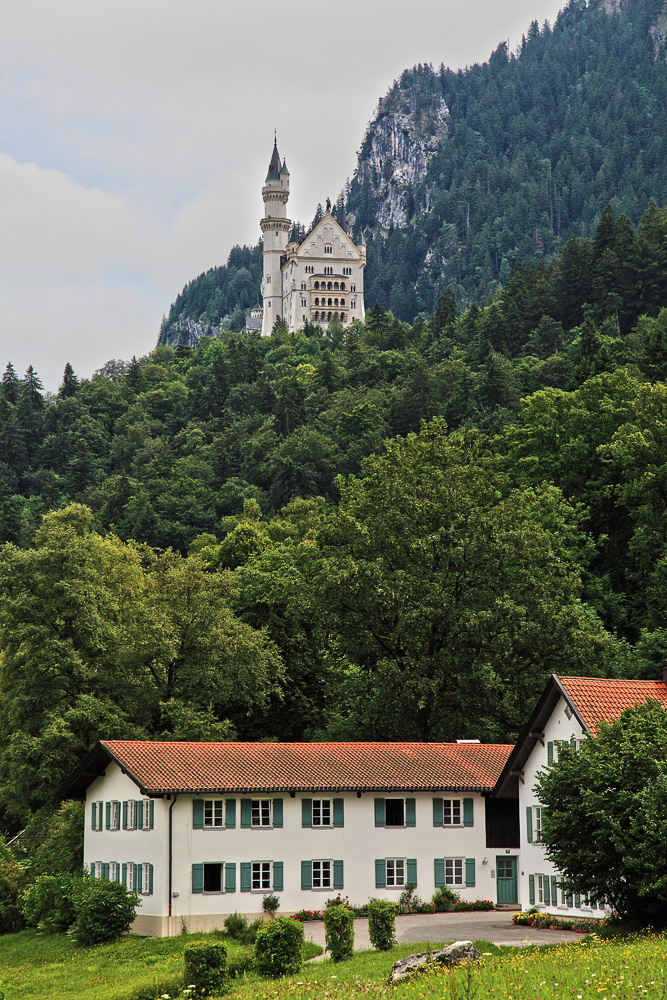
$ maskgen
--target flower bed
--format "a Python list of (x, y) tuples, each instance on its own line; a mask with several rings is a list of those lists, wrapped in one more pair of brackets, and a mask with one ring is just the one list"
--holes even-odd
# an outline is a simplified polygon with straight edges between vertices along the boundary
[[(457, 901), (448, 912), (462, 912), (485, 911), (494, 910), (495, 904), (489, 900), (477, 900), (473, 902)], [(319, 910), (302, 909), (292, 914), (293, 918), (303, 923), (306, 922), (323, 920), (323, 911)], [(438, 911), (434, 903), (417, 903), (411, 912), (415, 914), (432, 914)], [(349, 908), (353, 911), (356, 919), (367, 917), (369, 907), (365, 904), (360, 906), (351, 905)], [(527, 914), (518, 914), (514, 916), (523, 917)]]
[(568, 930), (583, 934), (598, 933), (604, 924), (604, 920), (599, 918), (560, 918), (547, 913), (527, 911), (513, 914), (512, 920), (515, 925), (529, 926), (541, 929)]

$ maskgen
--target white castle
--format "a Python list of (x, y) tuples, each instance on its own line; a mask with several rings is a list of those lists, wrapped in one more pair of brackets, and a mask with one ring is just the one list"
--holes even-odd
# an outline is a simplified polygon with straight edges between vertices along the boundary
[(344, 327), (356, 319), (364, 319), (363, 272), (366, 262), (366, 247), (364, 242), (357, 246), (331, 214), (328, 203), (325, 215), (301, 244), (287, 241), (292, 221), (286, 217), (286, 205), (289, 195), (289, 173), (285, 161), (280, 158), (275, 140), (274, 147), (262, 194), (266, 212), (260, 224), (263, 236), (263, 279), (261, 289), (263, 304), (262, 335), (269, 335), (277, 318), (283, 318), (291, 332), (301, 329), (307, 321), (326, 328), (336, 313)]

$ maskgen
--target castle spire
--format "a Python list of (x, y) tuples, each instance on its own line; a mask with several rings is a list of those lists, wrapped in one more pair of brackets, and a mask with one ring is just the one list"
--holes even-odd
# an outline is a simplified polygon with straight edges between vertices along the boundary
[(266, 182), (273, 180), (279, 180), (281, 169), (281, 161), (277, 146), (277, 134), (274, 130), (274, 146), (266, 178)]

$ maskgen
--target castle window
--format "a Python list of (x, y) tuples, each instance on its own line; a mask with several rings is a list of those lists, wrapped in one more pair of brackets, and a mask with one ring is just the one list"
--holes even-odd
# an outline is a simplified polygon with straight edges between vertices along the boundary
[(328, 307), (329, 306), (332, 306), (332, 300), (330, 297), (327, 302)]
[(332, 290), (332, 282), (328, 282), (327, 285), (327, 290)]
[(332, 313), (328, 311), (327, 320), (330, 321), (332, 317)]
[(342, 298), (341, 297), (340, 304), (341, 306), (345, 306), (345, 300)]
[(354, 300), (352, 300), (350, 304), (351, 309), (355, 309), (356, 307), (356, 301)]
[(317, 310), (314, 314), (314, 319), (316, 323), (319, 319), (319, 313)]
[(339, 288), (339, 284), (336, 280), (336, 282), (334, 282), (334, 290), (338, 290)]
[(356, 292), (356, 284), (352, 283), (350, 286), (350, 291), (352, 292)]
[(341, 317), (341, 322), (345, 322), (345, 314), (343, 313), (341, 313), (340, 319)]
[(301, 305), (302, 307), (306, 307), (307, 303), (305, 298), (302, 298), (301, 301)]
[(304, 290), (305, 290), (307, 286), (306, 287), (306, 282), (301, 282), (301, 289)]
[(314, 286), (315, 289), (318, 290), (320, 286), (319, 283), (319, 281), (315, 281)]
[(326, 244), (324, 247), (324, 253), (327, 254), (332, 254), (333, 252), (333, 246), (330, 244)]
[(340, 287), (341, 291), (344, 291), (345, 289), (345, 282), (341, 282)]
[(334, 301), (334, 305), (337, 306), (338, 306), (338, 298), (335, 298)]

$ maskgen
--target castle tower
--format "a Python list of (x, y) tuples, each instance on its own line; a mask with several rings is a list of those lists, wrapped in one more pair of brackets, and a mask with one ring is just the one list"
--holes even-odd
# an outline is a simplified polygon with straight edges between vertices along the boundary
[(281, 263), (286, 253), (288, 237), (291, 222), (286, 216), (286, 205), (289, 195), (289, 173), (285, 162), (281, 163), (275, 138), (274, 147), (262, 193), (265, 208), (264, 217), (260, 223), (263, 236), (263, 279), (261, 289), (263, 308), (262, 335), (267, 336), (271, 333), (275, 320), (283, 315), (283, 295)]

